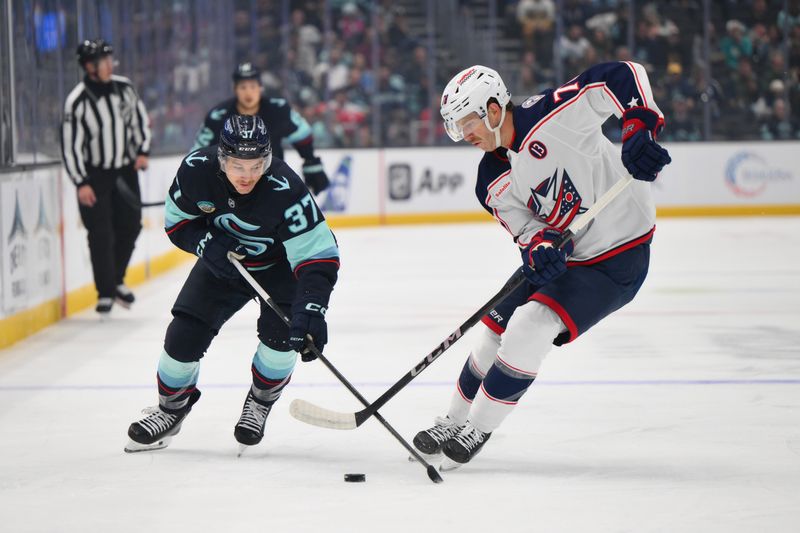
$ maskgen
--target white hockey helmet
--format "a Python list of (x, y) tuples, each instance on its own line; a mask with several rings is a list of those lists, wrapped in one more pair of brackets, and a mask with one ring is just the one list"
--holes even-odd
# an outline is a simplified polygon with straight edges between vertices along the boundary
[[(489, 130), (494, 132), (499, 147), (499, 130), (505, 118), (505, 107), (510, 100), (511, 95), (500, 76), (495, 70), (479, 65), (475, 65), (460, 72), (452, 78), (445, 88), (442, 95), (440, 110), (448, 136), (456, 143), (464, 138), (462, 129), (457, 122), (474, 112), (483, 120)], [(496, 128), (492, 128), (488, 119), (488, 101), (492, 98), (496, 99), (502, 110), (501, 120)]]

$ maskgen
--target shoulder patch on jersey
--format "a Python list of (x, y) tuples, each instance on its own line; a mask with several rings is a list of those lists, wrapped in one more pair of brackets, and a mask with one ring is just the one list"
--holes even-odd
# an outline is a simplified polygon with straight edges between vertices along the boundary
[(529, 108), (544, 97), (544, 95), (536, 95), (530, 97), (524, 101), (521, 105), (522, 108)]
[(545, 145), (541, 142), (537, 140), (534, 140), (529, 144), (528, 149), (529, 153), (536, 159), (544, 159), (547, 155), (547, 149)]
[(214, 202), (206, 201), (198, 201), (197, 204), (198, 208), (205, 213), (210, 213), (215, 212), (216, 208), (213, 203)]
[(288, 178), (284, 177), (280, 180), (272, 175), (267, 175), (266, 177), (268, 181), (276, 184), (277, 186), (272, 190), (277, 191), (289, 190), (290, 186), (288, 180)]
[(510, 176), (510, 169), (497, 177), (487, 188), (489, 195), (497, 199), (504, 195), (512, 185), (512, 180)]

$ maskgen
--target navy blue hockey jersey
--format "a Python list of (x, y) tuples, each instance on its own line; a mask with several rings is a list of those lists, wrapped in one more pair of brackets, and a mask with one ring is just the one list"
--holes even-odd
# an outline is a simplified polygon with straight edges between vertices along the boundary
[(212, 226), (236, 239), (246, 247), (248, 255), (241, 263), (250, 271), (267, 269), (282, 261), (287, 261), (298, 278), (311, 274), (320, 274), (335, 283), (339, 262), (339, 250), (335, 239), (313, 197), (297, 174), (282, 160), (273, 157), (270, 167), (251, 192), (245, 195), (237, 194), (221, 170), (217, 156), (217, 145), (191, 152), (182, 162), (168, 193), (165, 205), (165, 229), (171, 241), (181, 249), (196, 255), (199, 242)]
[[(269, 98), (262, 95), (257, 115), (264, 120), (271, 138), (273, 156), (283, 160), (283, 139), (295, 146), (303, 159), (307, 159), (313, 156), (313, 139), (311, 127), (306, 120), (289, 105), (285, 98)], [(218, 104), (212, 108), (204, 119), (204, 123), (197, 135), (192, 150), (198, 149), (218, 143), (220, 133), (226, 120), (230, 117), (238, 113), (236, 106), (236, 98), (231, 98)]]

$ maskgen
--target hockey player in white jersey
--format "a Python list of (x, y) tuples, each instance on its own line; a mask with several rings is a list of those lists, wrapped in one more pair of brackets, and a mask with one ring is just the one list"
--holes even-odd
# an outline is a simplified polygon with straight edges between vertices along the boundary
[[(513, 409), (535, 379), (544, 358), (552, 346), (571, 342), (607, 315), (631, 301), (642, 284), (648, 271), (650, 243), (655, 229), (655, 209), (650, 184), (671, 158), (655, 139), (664, 125), (663, 115), (656, 105), (644, 67), (631, 61), (596, 65), (562, 86), (531, 97), (516, 108), (510, 101), (510, 93), (496, 71), (476, 64), (453, 77), (443, 92), (440, 109), (448, 135), (455, 141), (464, 140), (486, 152), (479, 165), (476, 192), (479, 201), (510, 234), (522, 254), (522, 269), (528, 281), (481, 320), (487, 326), (463, 367), (446, 416), (437, 418), (434, 427), (418, 432), (413, 443), (422, 453), (446, 455), (445, 469), (469, 462)], [(595, 201), (628, 173), (636, 179), (582, 231), (560, 249), (551, 246), (575, 217), (592, 206)], [(622, 151), (602, 135), (601, 126), (612, 115), (622, 119)]]

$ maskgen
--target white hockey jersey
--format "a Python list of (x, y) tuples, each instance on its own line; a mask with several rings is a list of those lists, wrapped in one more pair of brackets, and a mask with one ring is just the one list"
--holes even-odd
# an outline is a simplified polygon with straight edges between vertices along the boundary
[[(479, 166), (476, 194), (484, 207), (507, 229), (521, 248), (527, 247), (536, 232), (547, 226), (564, 231), (576, 216), (584, 212), (617, 181), (629, 174), (621, 162), (621, 151), (602, 134), (601, 125), (613, 114), (620, 118), (626, 109), (645, 107), (657, 113), (662, 122), (664, 117), (654, 102), (647, 74), (641, 65), (631, 62), (616, 62), (596, 65), (559, 88), (532, 97), (513, 110), (514, 136), (510, 148), (485, 154)], [(655, 228), (655, 208), (650, 183), (635, 180), (574, 239), (575, 249), (568, 264), (591, 264), (605, 259), (650, 239)]]

